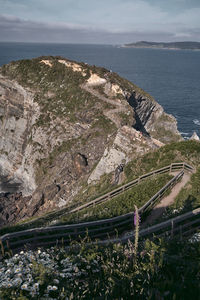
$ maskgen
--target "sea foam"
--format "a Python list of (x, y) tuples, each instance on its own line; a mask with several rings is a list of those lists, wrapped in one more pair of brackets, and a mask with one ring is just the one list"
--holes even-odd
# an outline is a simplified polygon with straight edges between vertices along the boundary
[(199, 126), (200, 126), (200, 120), (196, 119), (194, 119), (193, 122), (195, 124)]

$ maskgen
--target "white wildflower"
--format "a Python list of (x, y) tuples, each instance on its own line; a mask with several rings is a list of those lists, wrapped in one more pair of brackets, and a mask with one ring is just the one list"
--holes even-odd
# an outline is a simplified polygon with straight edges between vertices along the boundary
[(33, 286), (34, 289), (38, 290), (39, 288), (39, 283), (35, 283)]
[(58, 279), (54, 279), (53, 281), (55, 284), (59, 284), (59, 280)]
[(32, 297), (36, 295), (36, 294), (35, 290), (31, 290), (30, 293), (30, 294)]
[(21, 289), (26, 290), (28, 290), (28, 286), (25, 282), (21, 287)]
[(22, 279), (21, 278), (18, 278), (14, 279), (12, 283), (13, 283), (13, 286), (17, 286), (21, 285), (22, 281)]
[(15, 273), (20, 273), (21, 272), (21, 268), (16, 268), (15, 271)]

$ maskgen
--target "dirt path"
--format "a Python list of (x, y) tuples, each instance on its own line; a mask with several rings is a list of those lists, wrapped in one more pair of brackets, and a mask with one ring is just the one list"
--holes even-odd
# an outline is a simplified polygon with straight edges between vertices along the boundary
[[(190, 173), (184, 173), (184, 174), (180, 182), (175, 185), (172, 189), (169, 195), (163, 198), (152, 210), (150, 214), (147, 218), (145, 222), (141, 225), (141, 228), (144, 228), (152, 224), (152, 222), (162, 215), (167, 207), (171, 205), (174, 201), (176, 197), (180, 191), (186, 184), (189, 181), (192, 174)], [(177, 175), (179, 173), (177, 172), (178, 173), (173, 173), (173, 175)]]
[(85, 84), (81, 85), (81, 89), (82, 88), (93, 95), (94, 96), (107, 103), (117, 107), (118, 108), (107, 110), (106, 110), (103, 112), (105, 116), (111, 120), (113, 122), (114, 122), (118, 129), (121, 125), (121, 122), (119, 117), (117, 115), (118, 113), (127, 111), (127, 108), (121, 102), (119, 99), (113, 100), (110, 99), (105, 97), (102, 95), (97, 91), (92, 88), (100, 85), (98, 84), (94, 85), (88, 84)]

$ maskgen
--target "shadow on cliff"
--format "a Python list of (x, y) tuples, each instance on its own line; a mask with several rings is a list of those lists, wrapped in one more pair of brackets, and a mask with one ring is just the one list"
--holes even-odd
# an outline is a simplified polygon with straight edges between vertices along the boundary
[(133, 93), (128, 99), (127, 97), (127, 100), (129, 104), (133, 109), (135, 114), (135, 120), (136, 122), (134, 126), (133, 127), (138, 131), (142, 132), (145, 136), (149, 137), (149, 133), (146, 130), (137, 113), (137, 109), (136, 111), (137, 106), (137, 102)]

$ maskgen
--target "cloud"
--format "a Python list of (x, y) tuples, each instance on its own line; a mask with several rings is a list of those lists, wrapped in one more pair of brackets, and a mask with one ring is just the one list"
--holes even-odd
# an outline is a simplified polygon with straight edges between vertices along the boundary
[[(186, 40), (200, 40), (200, 27), (198, 21), (198, 17), (200, 13), (199, 9), (193, 10), (192, 9), (185, 12), (180, 13), (176, 18), (166, 19), (166, 14), (159, 10), (157, 12), (157, 18), (154, 18), (152, 10), (148, 19), (143, 21), (143, 18), (139, 15), (132, 16), (133, 22), (124, 21), (124, 26), (114, 26), (113, 23), (109, 26), (105, 26), (102, 22), (102, 26), (94, 22), (87, 22), (90, 24), (72, 22), (40, 21), (25, 20), (15, 16), (5, 14), (0, 16), (0, 41), (36, 42), (48, 42), (71, 43), (96, 43), (121, 44), (140, 40), (159, 41), (165, 41)], [(186, 17), (188, 21), (188, 27), (183, 21)], [(119, 19), (119, 12), (116, 12), (116, 18)], [(131, 3), (127, 0), (124, 1), (129, 6)], [(194, 16), (194, 22), (192, 22), (192, 16)], [(146, 7), (144, 1), (141, 3)]]
[[(141, 32), (134, 31), (130, 32), (122, 32), (120, 33), (97, 29), (84, 26), (80, 26), (76, 24), (58, 23), (41, 22), (37, 22), (22, 20), (18, 18), (12, 16), (4, 15), (0, 15), (0, 40), (3, 41), (33, 42), (52, 42), (75, 43), (122, 43), (132, 41), (136, 37), (142, 36)], [(146, 33), (146, 38), (148, 35)]]
[(20, 19), (31, 20), (38, 22), (42, 20), (45, 22), (50, 22), (59, 23), (59, 22), (75, 24), (85, 26), (89, 26), (96, 29), (112, 31), (113, 32), (139, 30), (149, 29), (156, 30), (161, 26), (166, 28), (172, 22), (174, 23), (177, 15), (179, 18), (181, 23), (187, 24), (188, 20), (181, 18), (181, 14), (190, 9), (196, 8), (200, 0), (181, 0), (170, 0), (166, 1), (162, 0), (82, 0), (19, 0), (0, 0), (1, 9), (1, 13), (14, 15)]

